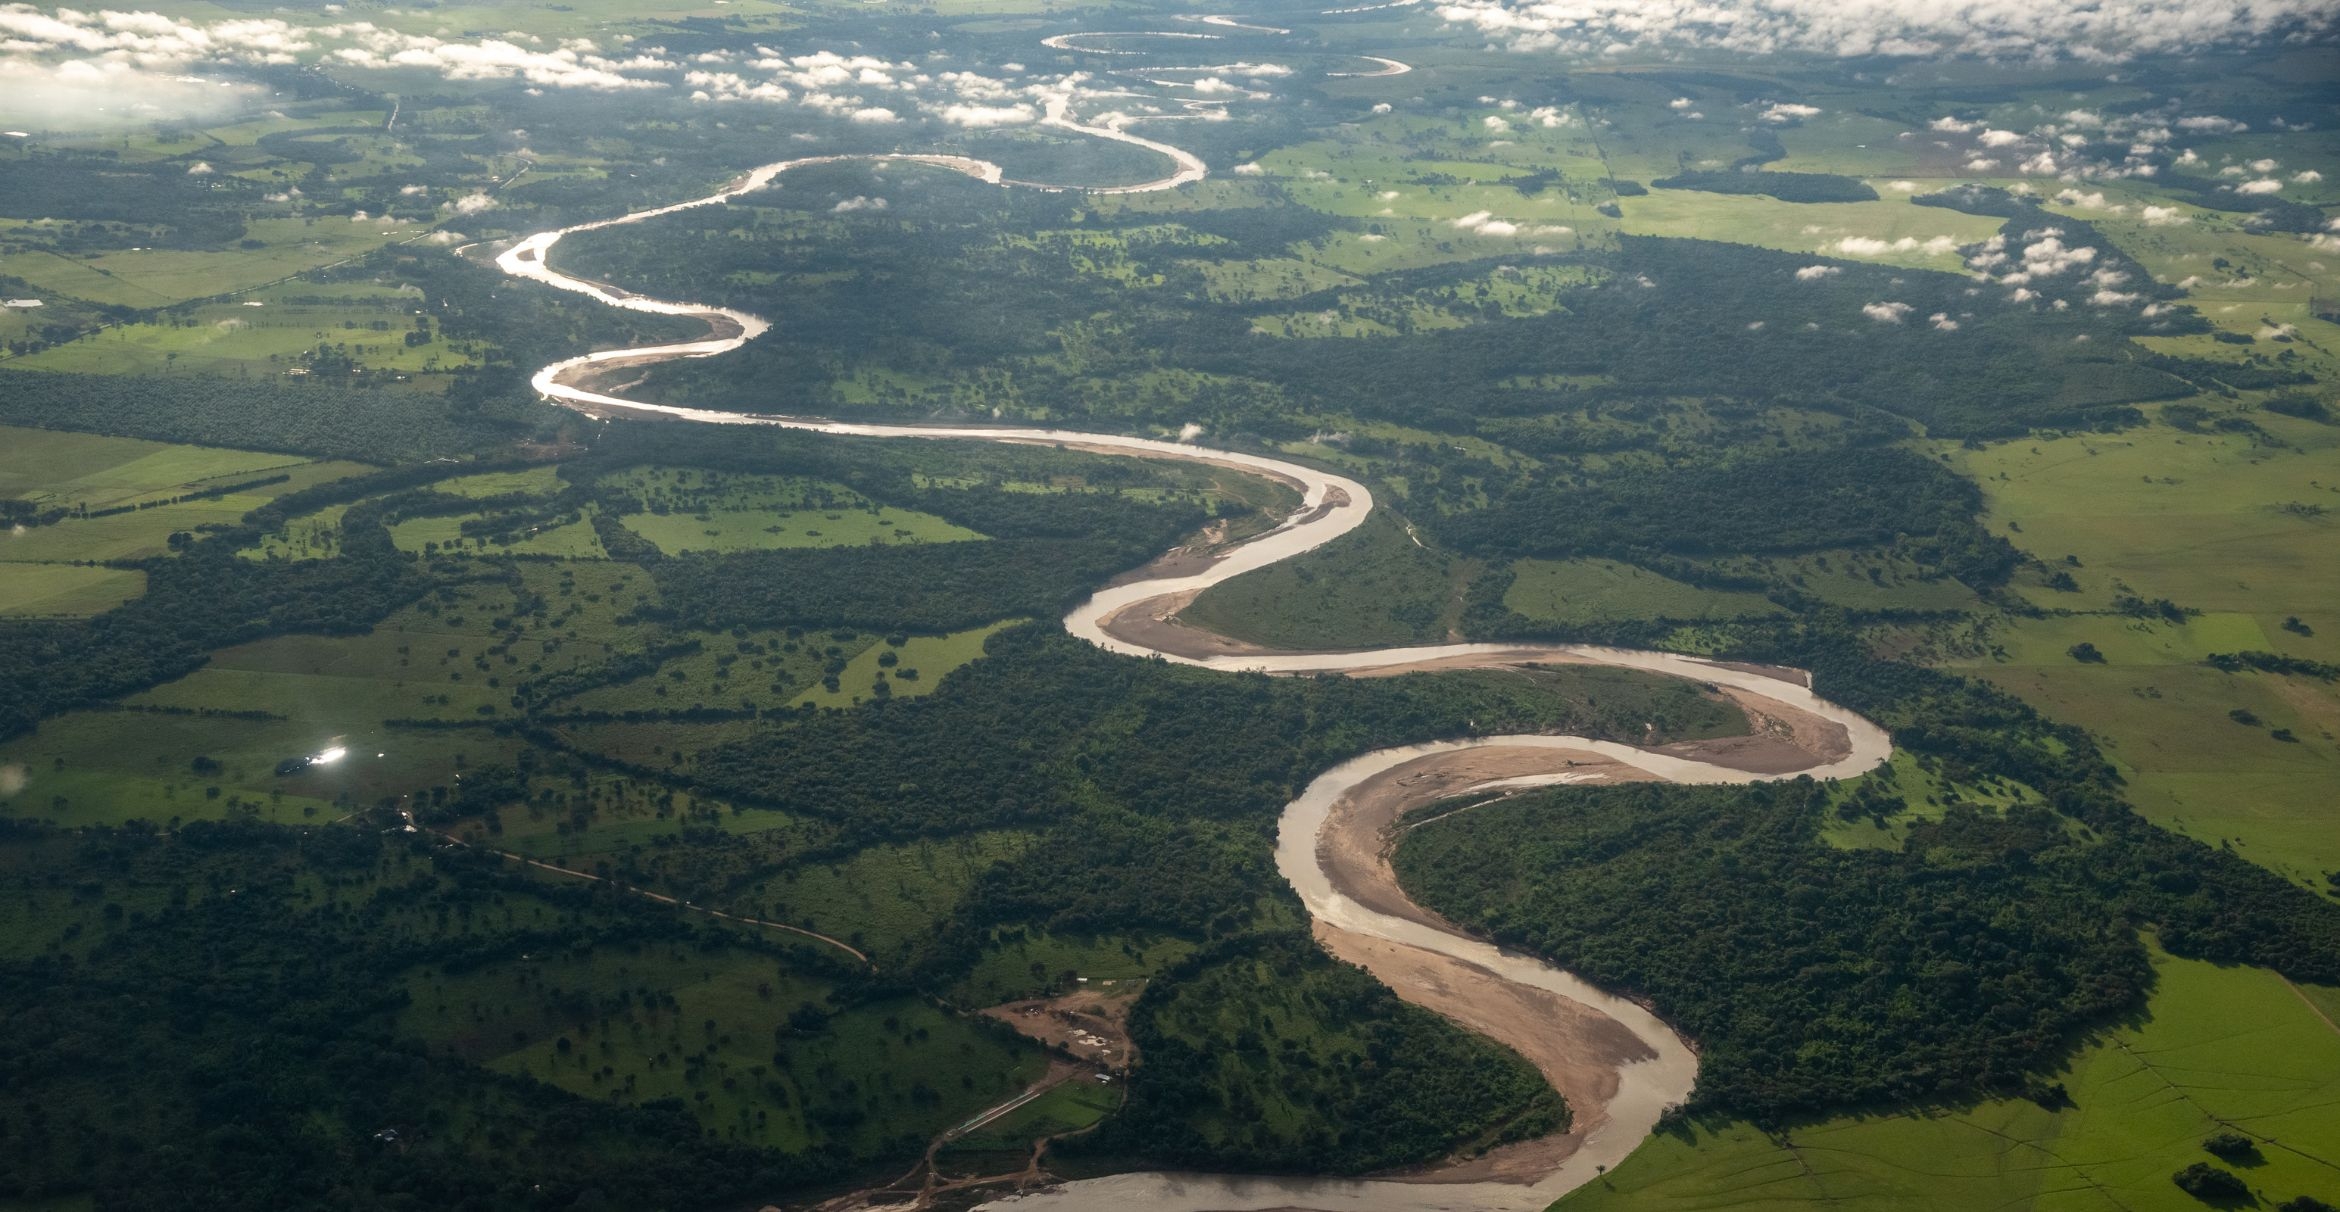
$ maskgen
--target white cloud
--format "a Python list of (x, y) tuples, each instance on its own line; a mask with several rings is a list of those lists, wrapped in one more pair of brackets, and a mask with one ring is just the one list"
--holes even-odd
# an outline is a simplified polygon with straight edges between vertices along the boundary
[(1794, 272), (1797, 280), (1806, 282), (1819, 280), (1842, 273), (1840, 266), (1814, 265), (1800, 268)]
[(1837, 250), (1848, 255), (1870, 257), (1894, 253), (1922, 252), (1927, 255), (1945, 255), (1957, 250), (1957, 241), (1951, 236), (1937, 236), (1922, 240), (1908, 236), (1889, 241), (1880, 238), (1853, 236), (1839, 239), (1835, 244)]
[(1958, 331), (1960, 327), (1959, 322), (1949, 317), (1947, 313), (1937, 312), (1928, 317), (1930, 325), (1937, 331), (1951, 332)]
[(1256, 162), (1250, 162), (1235, 165), (1231, 171), (1237, 175), (1254, 176), (1263, 175), (1266, 171), (1262, 165)]
[(1865, 316), (1876, 322), (1900, 324), (1914, 310), (1910, 304), (1895, 301), (1893, 302), (1879, 302), (1864, 304), (1861, 310)]
[(1891, 192), (1906, 193), (1915, 193), (1920, 187), (1916, 182), (1908, 180), (1896, 180), (1889, 183), (1888, 188)]
[(859, 124), (891, 124), (901, 121), (900, 115), (892, 110), (882, 107), (862, 107), (852, 111), (849, 117), (852, 122)]
[(1693, 108), (1695, 103), (1691, 97), (1678, 97), (1669, 102), (1669, 108), (1676, 111), (1684, 111)]
[(1806, 104), (1790, 103), (1772, 103), (1758, 116), (1760, 120), (1772, 123), (1785, 123), (1815, 116), (1823, 112), (1820, 108)]
[(2294, 183), (2305, 184), (2320, 183), (2323, 179), (2323, 174), (2314, 170), (2303, 170), (2293, 174), (2291, 179)]
[(2247, 195), (2260, 195), (2278, 193), (2283, 187), (2282, 182), (2271, 178), (2263, 178), (2242, 183), (2234, 187), (2235, 193)]
[(2110, 201), (2103, 192), (2082, 193), (2075, 189), (2066, 188), (2055, 195), (2054, 199), (2057, 203), (2081, 209), (2102, 210), (2125, 213), (2126, 206)]
[(861, 211), (882, 211), (888, 209), (888, 201), (883, 197), (874, 197), (857, 195), (837, 202), (831, 209), (831, 213), (849, 213)]
[(2171, 226), (2189, 222), (2189, 216), (2176, 207), (2171, 207), (2147, 205), (2140, 210), (2140, 218), (2149, 226)]
[[(32, 129), (94, 130), (165, 120), (208, 121), (242, 111), (263, 94), (250, 86), (196, 78), (165, 64), (151, 70), (126, 61), (73, 59), (57, 63), (0, 55), (0, 106), (9, 124)], [(0, 24), (0, 52), (16, 49), (18, 41)]]
[(1477, 211), (1454, 220), (1450, 224), (1456, 228), (1489, 236), (1506, 237), (1519, 234), (1519, 224), (1494, 218), (1489, 211)]
[(952, 125), (971, 128), (985, 128), (1027, 124), (1037, 120), (1038, 111), (1028, 104), (1018, 103), (1011, 105), (990, 105), (956, 104), (946, 106), (938, 113), (942, 120)]
[(2050, 276), (2063, 273), (2094, 262), (2098, 254), (2094, 247), (2069, 248), (2060, 240), (2061, 233), (2051, 229), (2023, 249), (2022, 257), (2026, 275)]
[(2021, 143), (2025, 140), (2025, 136), (2012, 131), (2001, 129), (1986, 129), (1978, 136), (1978, 141), (1984, 146), (1992, 148), (2002, 148)]
[(493, 195), (485, 193), (474, 193), (455, 200), (447, 205), (458, 215), (472, 215), (496, 208), (500, 204)]
[(2212, 6), (2193, 0), (2101, 0), (2088, 4), (2011, 3), (1939, 3), (1932, 0), (1768, 0), (1726, 6), (1706, 0), (1440, 0), (1432, 10), (1444, 21), (1474, 29), (1505, 49), (1591, 56), (1661, 48), (1707, 48), (1760, 56), (1796, 52), (1852, 57), (1966, 55), (2000, 59), (2080, 59), (2104, 63), (2142, 55), (2197, 52), (2207, 46), (2330, 30), (2336, 15), (2330, 3), (2253, 0)]
[(198, 161), (188, 167), (186, 171), (187, 175), (196, 176), (203, 176), (214, 175), (216, 171), (208, 162)]
[(1377, 115), (1385, 115), (1393, 112), (1393, 107), (1390, 103), (1384, 102), (1373, 105), (1371, 112)]
[(1511, 130), (1511, 123), (1499, 115), (1488, 115), (1482, 119), (1482, 125), (1488, 130), (1496, 132), (1507, 132)]

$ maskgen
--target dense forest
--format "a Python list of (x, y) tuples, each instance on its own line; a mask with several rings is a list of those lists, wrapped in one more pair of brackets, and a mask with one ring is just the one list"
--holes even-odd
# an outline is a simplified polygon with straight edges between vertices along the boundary
[[(397, 857), (406, 843), (351, 829), (297, 831), (196, 822), (166, 836), (138, 828), (71, 839), (15, 830), (0, 848), (8, 872), (0, 896), (52, 905), (59, 918), (91, 917), (97, 940), (81, 951), (0, 959), (0, 1013), (11, 1026), (0, 1045), (0, 1189), (22, 1198), (86, 1190), (101, 1210), (150, 1206), (619, 1209), (711, 1206), (840, 1174), (846, 1158), (819, 1155), (790, 1158), (712, 1140), (681, 1104), (637, 1107), (584, 1098), (438, 1056), (394, 1035), (388, 1019), (407, 998), (398, 975), (418, 964), (466, 965), (591, 938), (674, 939), (696, 946), (694, 928), (536, 886), (461, 858), (420, 862)], [(561, 905), (557, 925), (502, 932), (480, 910), (510, 894)], [(77, 872), (69, 898), (41, 867)], [(341, 890), (320, 905), (313, 888)]]
[[(1079, 1154), (1134, 1155), (1176, 1165), (1277, 1172), (1358, 1173), (1399, 1165), (1441, 1141), (1464, 1140), (1476, 1149), (1565, 1129), (1568, 1112), (1531, 1066), (1507, 1052), (1490, 1059), (1458, 1044), (1433, 1013), (1406, 1004), (1364, 972), (1329, 958), (1303, 934), (1262, 934), (1212, 947), (1165, 971), (1161, 994), (1142, 999), (1130, 1025), (1146, 1059), (1144, 1095), (1098, 1133), (1070, 1144)], [(1308, 1125), (1295, 1141), (1279, 1140), (1266, 1125), (1291, 1120)], [(1319, 1058), (1327, 1029), (1337, 1033), (1327, 1063)]]

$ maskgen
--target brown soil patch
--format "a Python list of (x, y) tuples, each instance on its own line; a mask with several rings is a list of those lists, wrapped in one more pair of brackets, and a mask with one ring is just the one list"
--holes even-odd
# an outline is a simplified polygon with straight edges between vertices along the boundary
[(1109, 983), (1098, 982), (1061, 997), (1017, 1001), (984, 1009), (978, 1013), (1007, 1024), (1015, 1031), (1080, 1060), (1117, 1073), (1125, 1072), (1137, 1061), (1136, 1049), (1127, 1032), (1127, 1017), (1145, 983), (1141, 980), (1123, 980)]
[(1715, 661), (1718, 667), (1751, 673), (1781, 681), (1799, 687), (1810, 688), (1810, 675), (1805, 671), (1789, 667), (1749, 662)]
[(1200, 594), (1190, 590), (1142, 600), (1128, 605), (1100, 621), (1100, 630), (1119, 639), (1154, 650), (1184, 657), (1205, 658), (1217, 656), (1274, 654), (1278, 651), (1187, 626), (1176, 616)]
[(1657, 751), (1756, 774), (1787, 774), (1840, 760), (1852, 752), (1850, 736), (1845, 726), (1744, 690), (1721, 686), (1718, 691), (1741, 708), (1751, 724), (1751, 735), (1682, 742), (1662, 747)]
[(1475, 965), (1409, 946), (1342, 931), (1319, 923), (1314, 934), (1334, 956), (1363, 967), (1405, 999), (1512, 1048), (1534, 1065), (1566, 1102), (1574, 1116), (1570, 1132), (1502, 1146), (1477, 1158), (1440, 1164), (1396, 1177), (1429, 1183), (1496, 1181), (1534, 1182), (1544, 1177), (1578, 1149), (1586, 1135), (1606, 1121), (1606, 1108), (1619, 1089), (1619, 1067), (1654, 1055), (1630, 1031), (1606, 1016), (1547, 991), (1514, 984)]

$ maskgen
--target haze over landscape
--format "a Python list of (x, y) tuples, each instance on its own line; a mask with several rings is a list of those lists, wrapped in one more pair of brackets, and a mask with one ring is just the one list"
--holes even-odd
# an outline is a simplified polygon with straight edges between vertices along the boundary
[(2340, 1196), (2340, 2), (1425, 0), (1202, 12), (1140, 0), (427, 0), (310, 5), (190, 0), (144, 9), (0, 6), (0, 1212), (146, 1208), (1476, 1210), (2331, 1210)]

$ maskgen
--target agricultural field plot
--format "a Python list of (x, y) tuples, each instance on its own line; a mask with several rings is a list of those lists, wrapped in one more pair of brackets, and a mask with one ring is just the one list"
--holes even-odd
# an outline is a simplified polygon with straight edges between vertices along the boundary
[(567, 520), (555, 519), (507, 537), (464, 534), (464, 523), (487, 520), (491, 515), (480, 513), (430, 516), (405, 520), (390, 528), (392, 542), (403, 551), (471, 557), (486, 555), (538, 556), (566, 560), (600, 560), (608, 555), (591, 521), (591, 506)]
[(1981, 243), (1997, 233), (2004, 221), (1937, 208), (1913, 206), (1897, 195), (1873, 202), (1789, 202), (1758, 195), (1725, 195), (1692, 190), (1656, 189), (1643, 196), (1620, 199), (1620, 230), (1631, 234), (1709, 239), (1836, 258), (1848, 257), (1846, 241), (1875, 241), (1890, 245), (1906, 238), (1915, 242), (1915, 248), (1861, 253), (1858, 259), (1913, 268), (1958, 271), (1962, 264), (1953, 246), (1927, 250), (1927, 242), (1946, 239), (1954, 245)]
[(795, 973), (766, 954), (654, 944), (607, 944), (456, 973), (424, 969), (407, 976), (411, 1005), (398, 1018), (399, 1029), (439, 1052), (552, 1083), (588, 1098), (641, 1102), (679, 1098), (708, 1130), (730, 1140), (798, 1152), (824, 1144), (864, 1157), (897, 1148), (903, 1135), (926, 1137), (1034, 1079), (1046, 1064), (1036, 1048), (1007, 1041), (910, 997), (837, 1008), (838, 985)]
[[(622, 647), (644, 643), (642, 630), (611, 622), (621, 605), (639, 600), (646, 575), (605, 565), (534, 565), (516, 570), (512, 582), (478, 582), (451, 588), (389, 618), (364, 637), (283, 636), (221, 650), (201, 670), (126, 699), (121, 710), (69, 712), (0, 747), (0, 764), (18, 764), (31, 773), (24, 793), (0, 801), (0, 810), (78, 825), (146, 816), (214, 820), (254, 806), (262, 818), (290, 822), (312, 818), (321, 804), (337, 815), (433, 787), (457, 785), (466, 769), (511, 762), (523, 743), (470, 725), (514, 717), (516, 697), (529, 679), (597, 669)], [(337, 758), (280, 774), (281, 763), (339, 750)]]
[(1119, 1107), (1124, 1097), (1109, 1075), (1083, 1074), (1061, 1083), (1016, 1110), (949, 1144), (948, 1153), (1011, 1152), (1025, 1148), (1038, 1139), (1058, 1136), (1090, 1128)]
[(743, 634), (682, 632), (659, 645), (662, 658), (633, 675), (561, 695), (545, 703), (545, 709), (556, 714), (651, 712), (751, 705), (777, 705), (828, 677), (839, 677), (852, 659), (880, 642), (880, 636), (848, 630), (808, 633), (797, 629), (749, 631)]
[[(2057, 1110), (2019, 1099), (1935, 1110), (1855, 1116), (1795, 1124), (1770, 1135), (1744, 1122), (1695, 1122), (1680, 1132), (1659, 1134), (1619, 1167), (1555, 1205), (1561, 1212), (1727, 1208), (1756, 1212), (1808, 1208), (1816, 1201), (1949, 1212), (1984, 1207), (2066, 1212), (2189, 1210), (2204, 1206), (2171, 1183), (2172, 1173), (2195, 1162), (2230, 1166), (2249, 1185), (2260, 1208), (2331, 1191), (2336, 1159), (2329, 1143), (2340, 1138), (2340, 1032), (2283, 979), (2257, 969), (2225, 968), (2155, 953), (2159, 981), (2141, 1021), (2109, 1028), (2085, 1047), (2058, 1077), (2071, 1101)], [(2227, 1130), (2250, 1138), (2255, 1147), (2236, 1165), (2204, 1151), (2202, 1141)]]
[[(243, 514), (283, 494), (370, 470), (364, 465), (281, 454), (151, 442), (138, 439), (0, 426), (0, 499), (14, 500), (29, 518), (49, 521), (0, 532), (0, 562), (30, 564), (137, 559), (167, 553), (172, 533), (236, 522)], [(94, 597), (52, 583), (63, 604), (113, 603), (101, 595)], [(40, 613), (87, 613), (83, 610), (45, 608)], [(85, 590), (96, 585), (83, 577)]]
[(1607, 559), (1552, 560), (1530, 559), (1513, 563), (1514, 582), (1504, 595), (1503, 604), (1532, 621), (1559, 623), (1596, 623), (1649, 618), (1697, 621), (1776, 615), (1781, 609), (1758, 593), (1701, 589), (1637, 566)]
[(882, 506), (844, 486), (795, 477), (739, 474), (670, 468), (644, 468), (614, 476), (603, 483), (634, 497), (640, 511), (622, 515), (620, 523), (669, 554), (978, 540), (985, 536), (931, 515), (896, 507)]
[(320, 362), (347, 363), (368, 369), (408, 374), (448, 371), (477, 364), (474, 355), (442, 339), (419, 312), (421, 293), (382, 286), (363, 293), (345, 289), (328, 292), (309, 282), (292, 282), (253, 292), (245, 298), (201, 305), (153, 322), (115, 325), (19, 359), (16, 364), (25, 368), (76, 373), (154, 375), (189, 371), (238, 377), (308, 375)]
[(836, 861), (791, 864), (775, 873), (729, 891), (721, 900), (735, 910), (836, 936), (892, 965), (905, 961), (939, 924), (950, 919), (963, 896), (983, 873), (1018, 856), (1036, 842), (1032, 834), (998, 830), (868, 848)]
[(1707, 562), (1715, 572), (1733, 576), (1753, 576), (1829, 603), (1857, 610), (1943, 612), (1969, 609), (1979, 604), (1975, 593), (1953, 578), (1927, 575), (1914, 560), (1889, 550), (1838, 549), (1799, 555), (1775, 557), (1736, 557)]
[[(0, 559), (0, 616), (85, 616), (99, 614), (145, 592), (146, 574), (138, 570), (56, 564), (22, 563)], [(0, 556), (7, 554), (7, 548), (0, 545)]]
[(95, 302), (142, 308), (164, 307), (192, 300), (235, 295), (289, 279), (304, 272), (343, 262), (393, 243), (417, 239), (428, 233), (425, 226), (409, 223), (350, 222), (344, 215), (325, 218), (262, 218), (251, 221), (247, 238), (261, 242), (262, 248), (207, 251), (149, 248), (109, 251), (83, 258), (67, 258), (41, 249), (0, 254), (0, 273), (25, 279), (39, 289)]

